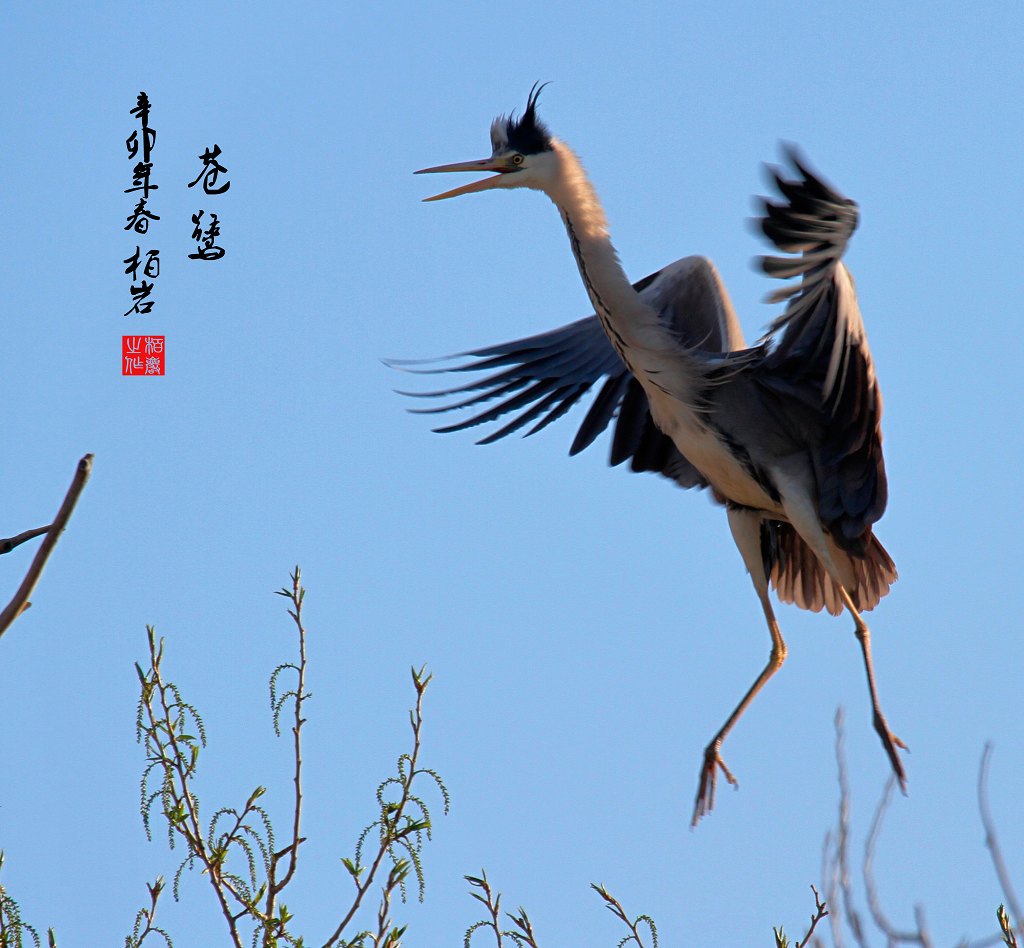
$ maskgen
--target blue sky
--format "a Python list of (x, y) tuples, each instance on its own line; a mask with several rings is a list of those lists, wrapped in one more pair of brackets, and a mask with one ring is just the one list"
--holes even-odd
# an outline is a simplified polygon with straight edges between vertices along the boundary
[[(392, 389), (409, 385), (380, 358), (437, 356), (554, 328), (590, 311), (556, 213), (538, 194), (496, 193), (425, 206), (436, 182), (411, 176), (414, 168), (486, 155), (491, 118), (522, 106), (534, 80), (550, 80), (540, 114), (582, 157), (604, 201), (626, 271), (638, 278), (687, 253), (706, 253), (719, 266), (750, 339), (774, 316), (750, 259), (764, 248), (747, 223), (780, 139), (798, 142), (822, 173), (860, 203), (863, 218), (849, 255), (884, 394), (890, 507), (878, 530), (902, 577), (870, 619), (883, 702), (894, 730), (909, 744), (909, 797), (895, 800), (876, 863), (887, 912), (905, 927), (920, 902), (940, 943), (991, 932), (999, 894), (978, 821), (974, 781), (984, 741), (995, 740), (991, 801), (1016, 878), (1024, 885), (1019, 623), (1021, 206), (1020, 59), (1024, 14), (1019, 4), (646, 3), (575, 6), (526, 1), (514, 5), (422, 4), (413, 9), (334, 4), (17, 5), (2, 13), (0, 72), (4, 311), (4, 536), (41, 524), (55, 511), (81, 454), (96, 453), (94, 476), (25, 616), (0, 641), (0, 845), (8, 854), (3, 878), (37, 926), (55, 925), (63, 943), (119, 944), (156, 873), (172, 874), (177, 857), (145, 840), (136, 807), (142, 752), (134, 743), (135, 672), (150, 622), (168, 639), (168, 670), (204, 714), (211, 739), (203, 798), (209, 812), (269, 784), (268, 807), (286, 821), (287, 753), (271, 735), (264, 682), (293, 645), (278, 589), (296, 562), (304, 568), (312, 661), (303, 891), (289, 900), (311, 942), (328, 934), (347, 881), (338, 862), (372, 814), (373, 789), (407, 744), (408, 666), (430, 664), (425, 760), (446, 778), (454, 801), (426, 853), (427, 903), (400, 911), (412, 945), (456, 944), (476, 915), (461, 878), (484, 867), (510, 905), (526, 905), (544, 945), (615, 945), (621, 934), (586, 884), (602, 880), (631, 911), (655, 916), (666, 945), (771, 944), (771, 925), (801, 930), (836, 805), (832, 715), (845, 706), (857, 841), (886, 778), (850, 620), (778, 609), (791, 657), (727, 742), (725, 758), (742, 783), (694, 833), (687, 828), (702, 747), (762, 665), (770, 642), (721, 509), (655, 478), (606, 468), (607, 444), (567, 458), (578, 412), (534, 438), (475, 448), (472, 435), (436, 436)], [(151, 233), (164, 261), (150, 321), (125, 319), (130, 110), (143, 88), (152, 99), (161, 220)], [(233, 186), (217, 202), (226, 257), (212, 265), (188, 260), (198, 153), (217, 142)], [(221, 937), (211, 899), (198, 875), (163, 919), (182, 946)], [(137, 331), (166, 334), (170, 372), (163, 380), (120, 377), (120, 335)], [(13, 593), (35, 544), (0, 559), (1, 580)]]

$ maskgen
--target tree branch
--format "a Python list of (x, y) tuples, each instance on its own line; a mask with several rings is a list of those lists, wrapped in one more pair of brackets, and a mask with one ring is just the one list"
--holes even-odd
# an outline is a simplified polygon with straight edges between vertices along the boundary
[(890, 775), (877, 808), (866, 840), (862, 870), (869, 910), (876, 926), (886, 936), (889, 945), (904, 944), (916, 944), (928, 948), (932, 948), (932, 942), (925, 923), (923, 907), (915, 906), (915, 919), (917, 923), (917, 931), (898, 931), (883, 912), (874, 879), (873, 870), (875, 850), (885, 816), (890, 804), (896, 783), (895, 777)]
[(45, 532), (46, 536), (17, 592), (0, 615), (0, 637), (29, 606), (29, 598), (55, 545), (68, 522), (80, 495), (91, 473), (93, 454), (86, 454), (78, 463), (77, 470), (58, 513), (52, 524), (48, 527), (29, 531), (2, 542), (11, 545), (5, 552), (24, 541)]
[(990, 852), (995, 871), (1007, 903), (1024, 936), (1024, 917), (999, 846), (997, 833), (988, 802), (987, 780), (989, 763), (992, 751), (992, 743), (987, 743), (984, 749), (979, 771), (978, 788), (979, 811), (985, 832), (985, 843)]
[(8, 553), (23, 543), (40, 535), (47, 533), (50, 529), (51, 525), (46, 526), (25, 531), (17, 536), (0, 540), (0, 555)]

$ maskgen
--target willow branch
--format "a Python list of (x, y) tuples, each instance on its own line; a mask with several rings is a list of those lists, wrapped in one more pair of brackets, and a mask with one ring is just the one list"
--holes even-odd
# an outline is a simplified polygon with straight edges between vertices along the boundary
[[(171, 819), (172, 828), (184, 839), (191, 854), (201, 862), (213, 888), (223, 915), (228, 925), (230, 937), (235, 948), (242, 948), (243, 944), (237, 925), (237, 920), (225, 895), (225, 885), (220, 864), (205, 843), (196, 800), (190, 788), (190, 776), (195, 770), (188, 762), (192, 756), (188, 746), (183, 746), (176, 734), (175, 718), (177, 714), (184, 714), (183, 705), (177, 694), (172, 692), (170, 702), (167, 694), (175, 687), (165, 682), (160, 671), (162, 645), (157, 648), (152, 630), (148, 629), (154, 692), (159, 700), (161, 716), (157, 719), (151, 699), (144, 702), (152, 734), (164, 768), (168, 791), (176, 808), (181, 807), (182, 816), (180, 820)], [(165, 816), (171, 817), (165, 806)], [(160, 737), (162, 731), (167, 737)]]
[(293, 575), (293, 601), (296, 607), (292, 614), (299, 636), (300, 659), (294, 708), (293, 747), (295, 767), (293, 776), (294, 790), (293, 825), (288, 868), (284, 877), (277, 886), (278, 893), (290, 882), (296, 870), (299, 846), (301, 842), (300, 829), (303, 795), (302, 790), (302, 764), (301, 731), (305, 721), (302, 715), (302, 704), (305, 697), (306, 649), (305, 630), (302, 621), (302, 607), (305, 591), (301, 585), (301, 574), (297, 566)]
[(336, 929), (324, 944), (323, 948), (332, 948), (339, 940), (345, 929), (357, 913), (366, 894), (371, 887), (377, 872), (385, 856), (399, 836), (400, 831), (396, 834), (406, 809), (412, 797), (412, 782), (417, 773), (417, 765), (421, 747), (422, 712), (423, 694), (431, 676), (422, 681), (417, 680), (414, 672), (416, 684), (417, 698), (415, 709), (410, 715), (414, 737), (412, 756), (407, 755), (409, 770), (408, 775), (402, 783), (402, 791), (401, 796), (392, 813), (382, 817), (382, 836), (379, 848), (364, 882), (356, 881), (357, 893), (349, 910)]

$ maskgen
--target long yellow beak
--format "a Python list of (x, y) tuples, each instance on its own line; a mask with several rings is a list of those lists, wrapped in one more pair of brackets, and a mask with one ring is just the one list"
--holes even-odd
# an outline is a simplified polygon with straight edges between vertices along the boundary
[(506, 174), (516, 169), (506, 158), (488, 158), (479, 160), (455, 163), (427, 168), (416, 171), (415, 174), (459, 172), (497, 171), (500, 173), (475, 182), (423, 199), (427, 203), (503, 186), (507, 186), (503, 181)]

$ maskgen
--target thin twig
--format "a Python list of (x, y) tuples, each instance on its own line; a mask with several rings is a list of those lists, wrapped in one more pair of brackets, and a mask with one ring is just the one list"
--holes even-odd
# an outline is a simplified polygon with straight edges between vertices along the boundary
[[(297, 565), (291, 576), (293, 588), (280, 590), (279, 594), (290, 600), (295, 608), (288, 611), (297, 629), (299, 644), (299, 664), (297, 669), (298, 681), (295, 691), (293, 734), (294, 770), (293, 778), (294, 794), (292, 836), (289, 845), (272, 856), (265, 915), (269, 918), (273, 916), (277, 897), (293, 878), (297, 867), (298, 851), (303, 839), (300, 835), (300, 828), (303, 798), (302, 785), (302, 764), (301, 733), (305, 720), (302, 716), (302, 704), (307, 695), (305, 691), (306, 656), (306, 631), (301, 617), (305, 591), (301, 584), (301, 570)], [(274, 879), (278, 861), (287, 855), (289, 859), (288, 866), (282, 879), (278, 881)]]
[[(29, 597), (32, 593), (45, 565), (68, 521), (91, 472), (93, 457), (91, 453), (85, 455), (79, 462), (73, 479), (58, 513), (52, 524), (45, 529), (46, 537), (40, 546), (17, 592), (0, 615), (0, 637), (9, 627), (29, 606)], [(14, 540), (22, 541), (17, 536)], [(22, 534), (25, 539), (30, 538)]]
[(500, 925), (500, 911), (501, 893), (494, 897), (486, 876), (486, 871), (482, 870), (481, 877), (464, 876), (465, 880), (472, 886), (482, 889), (484, 895), (470, 892), (472, 897), (484, 904), (490, 917), (489, 920), (481, 920), (473, 924), (467, 931), (464, 938), (464, 948), (470, 948), (473, 935), (480, 928), (490, 928), (495, 934), (497, 948), (503, 948), (503, 935)]
[[(162, 876), (158, 876), (152, 885), (146, 883), (150, 898), (150, 907), (141, 909), (137, 914), (133, 934), (126, 939), (126, 948), (139, 948), (149, 935), (155, 933), (163, 938), (166, 946), (173, 948), (173, 944), (166, 930), (156, 925), (154, 921), (157, 909), (158, 900), (163, 891), (165, 884)], [(144, 920), (146, 924), (143, 929), (142, 925)]]
[(991, 854), (992, 862), (1005, 898), (1010, 907), (1011, 914), (1016, 921), (1023, 939), (1024, 937), (1024, 917), (1010, 878), (999, 844), (996, 829), (989, 806), (987, 785), (988, 767), (993, 748), (991, 742), (987, 742), (983, 751), (979, 772), (978, 787), (979, 810), (985, 833), (985, 843)]
[(797, 942), (795, 948), (806, 948), (810, 945), (812, 936), (817, 925), (824, 917), (830, 914), (825, 903), (821, 898), (815, 886), (811, 884), (811, 888), (814, 895), (816, 906), (816, 912), (811, 918), (810, 925), (803, 939)]
[(465, 876), (465, 880), (472, 886), (483, 890), (484, 896), (471, 891), (472, 897), (486, 906), (490, 920), (481, 920), (470, 926), (465, 935), (463, 944), (465, 948), (470, 948), (474, 933), (481, 929), (491, 929), (496, 937), (496, 948), (503, 948), (506, 937), (512, 940), (518, 948), (539, 948), (533, 928), (525, 909), (520, 905), (518, 913), (506, 912), (506, 916), (512, 921), (518, 930), (502, 930), (500, 921), (501, 909), (501, 893), (494, 895), (486, 877), (486, 872), (482, 871), (481, 877)]
[(890, 775), (877, 808), (865, 843), (864, 858), (862, 869), (868, 906), (873, 920), (878, 929), (886, 936), (890, 945), (900, 943), (917, 944), (927, 948), (931, 948), (932, 944), (925, 922), (923, 909), (919, 905), (915, 909), (917, 932), (898, 932), (883, 912), (873, 874), (873, 866), (875, 850), (885, 816), (891, 801), (896, 782), (896, 777)]
[(400, 798), (381, 819), (381, 843), (364, 881), (355, 878), (357, 893), (350, 908), (337, 927), (324, 944), (323, 948), (330, 948), (338, 943), (345, 929), (357, 913), (366, 894), (372, 886), (377, 872), (384, 858), (391, 850), (393, 844), (399, 841), (409, 828), (400, 828), (407, 807), (415, 804), (411, 784), (418, 773), (418, 761), (421, 748), (421, 733), (423, 722), (422, 708), (424, 691), (432, 676), (422, 677), (423, 668), (418, 676), (413, 668), (413, 678), (417, 696), (415, 708), (410, 714), (414, 740), (412, 754), (403, 756), (408, 762), (408, 776), (398, 781), (402, 789)]
[(836, 739), (836, 755), (840, 796), (836, 846), (836, 863), (847, 922), (855, 940), (861, 948), (867, 948), (860, 916), (853, 904), (853, 896), (847, 857), (849, 841), (850, 813), (850, 793), (845, 756), (844, 708), (838, 707), (835, 717)]
[(838, 858), (832, 858), (833, 836), (831, 829), (825, 835), (822, 852), (821, 878), (826, 903), (832, 906), (833, 910), (829, 915), (829, 922), (833, 940), (834, 948), (844, 948), (841, 923), (841, 913), (834, 910), (841, 902), (837, 887), (838, 883)]
[(953, 947), (955, 948), (991, 948), (995, 945), (1006, 945), (1005, 941), (1002, 935), (996, 934), (979, 939), (970, 941), (964, 938)]
[(14, 537), (2, 539), (0, 539), (0, 555), (8, 553), (23, 543), (29, 540), (46, 533), (50, 530), (52, 525), (28, 530)]
[(1017, 948), (1017, 939), (1010, 919), (1005, 910), (1005, 905), (1000, 904), (997, 910), (997, 920), (1000, 927), (1000, 939), (1007, 948)]
[(651, 935), (652, 941), (652, 948), (658, 948), (658, 935), (654, 920), (648, 915), (644, 914), (631, 921), (620, 902), (602, 885), (591, 883), (591, 887), (604, 900), (606, 908), (626, 925), (631, 934), (619, 942), (620, 948), (632, 941), (640, 948), (645, 948), (639, 932), (640, 922), (646, 924)]
[(233, 915), (225, 891), (229, 891), (240, 904), (247, 905), (223, 878), (221, 862), (206, 846), (195, 798), (191, 790), (190, 778), (194, 770), (194, 758), (187, 744), (183, 747), (176, 732), (174, 706), (183, 714), (180, 701), (172, 691), (173, 687), (163, 680), (161, 672), (162, 642), (157, 646), (153, 629), (148, 629), (153, 687), (160, 706), (160, 718), (155, 715), (151, 698), (145, 701), (145, 707), (150, 723), (149, 732), (171, 749), (169, 757), (162, 746), (155, 749), (161, 753), (167, 787), (175, 806), (180, 812), (180, 819), (171, 819), (172, 829), (184, 838), (191, 853), (200, 860), (208, 877), (229, 930), (232, 943), (237, 948), (242, 948), (243, 944), (237, 925), (238, 916)]

